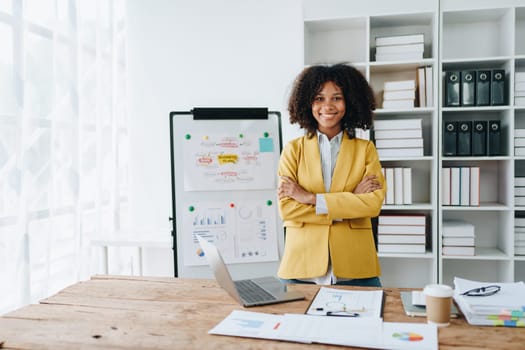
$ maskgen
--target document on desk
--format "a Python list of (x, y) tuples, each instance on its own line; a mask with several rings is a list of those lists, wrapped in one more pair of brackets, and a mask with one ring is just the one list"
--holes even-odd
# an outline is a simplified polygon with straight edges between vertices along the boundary
[(381, 290), (356, 290), (338, 289), (325, 287), (321, 287), (311, 304), (306, 313), (309, 315), (326, 316), (345, 316), (365, 318), (375, 318), (379, 319), (382, 317), (383, 297), (384, 292)]
[[(487, 282), (475, 281), (454, 277), (455, 288), (454, 299), (470, 324), (475, 325), (499, 326), (514, 327), (525, 327), (525, 284), (522, 282), (507, 283), (497, 282)], [(499, 289), (493, 294), (482, 296), (463, 295), (464, 292), (481, 290), (488, 286), (497, 286)]]
[(267, 314), (247, 311), (235, 310), (215, 327), (208, 332), (211, 334), (235, 336), (307, 343), (315, 343), (352, 346), (381, 349), (418, 350), (418, 349), (437, 350), (438, 346), (437, 330), (436, 326), (424, 323), (398, 323), (384, 322), (379, 318), (339, 317), (320, 317), (303, 314), (287, 314), (283, 315)]

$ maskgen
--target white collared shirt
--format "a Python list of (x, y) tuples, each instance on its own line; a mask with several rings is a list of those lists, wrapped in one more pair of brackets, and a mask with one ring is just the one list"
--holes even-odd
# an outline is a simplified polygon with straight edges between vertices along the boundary
[[(317, 131), (323, 179), (326, 192), (329, 192), (331, 186), (332, 178), (340, 148), (343, 132), (343, 130), (330, 140), (329, 140), (327, 136), (319, 131)], [(313, 278), (303, 279), (300, 280), (314, 282), (319, 285), (328, 285), (335, 284), (338, 279), (334, 274), (330, 261), (327, 273), (323, 276)], [(325, 199), (323, 194), (316, 194), (316, 215), (328, 214), (328, 210)]]

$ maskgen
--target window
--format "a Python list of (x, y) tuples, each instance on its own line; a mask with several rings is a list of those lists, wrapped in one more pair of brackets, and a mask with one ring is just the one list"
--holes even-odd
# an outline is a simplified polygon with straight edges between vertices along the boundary
[(128, 136), (126, 111), (125, 0), (0, 0), (0, 128), (0, 283), (3, 287), (0, 314), (30, 302), (36, 302), (74, 282), (91, 276), (91, 238), (107, 237), (127, 223), (128, 189)]

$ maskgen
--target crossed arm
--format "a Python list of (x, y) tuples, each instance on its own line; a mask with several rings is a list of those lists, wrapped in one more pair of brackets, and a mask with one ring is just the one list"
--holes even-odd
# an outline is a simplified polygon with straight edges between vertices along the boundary
[[(279, 199), (287, 198), (291, 198), (302, 204), (309, 204), (316, 205), (316, 194), (307, 191), (293, 180), (287, 176), (280, 176), (280, 184), (278, 188), (278, 195)], [(377, 180), (376, 175), (369, 175), (364, 177), (360, 183), (356, 187), (353, 192), (355, 194), (360, 194), (372, 192), (378, 189), (381, 189), (381, 184)]]

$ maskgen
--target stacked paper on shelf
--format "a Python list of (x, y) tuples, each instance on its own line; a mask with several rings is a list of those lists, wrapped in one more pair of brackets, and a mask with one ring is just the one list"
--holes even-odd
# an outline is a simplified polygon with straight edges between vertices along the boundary
[(416, 60), (420, 60), (423, 58), (424, 48), (424, 34), (422, 34), (416, 34), (400, 35), (392, 36), (376, 37), (376, 61)]
[(523, 177), (515, 177), (514, 188), (514, 192), (515, 206), (525, 206), (525, 178)]
[(425, 215), (419, 214), (409, 214), (405, 215), (397, 214), (392, 215), (380, 215), (378, 218), (378, 253), (425, 253), (426, 249), (426, 219)]
[(422, 118), (414, 118), (412, 119), (383, 119), (374, 121), (374, 138), (378, 154), (380, 158), (402, 157), (402, 158), (424, 156), (424, 145), (422, 129)]
[(525, 218), (521, 217), (515, 217), (514, 231), (515, 239), (515, 255), (525, 255)]
[(471, 256), (475, 255), (475, 228), (473, 224), (458, 220), (444, 220), (443, 222), (442, 239), (442, 255)]
[(514, 94), (515, 98), (515, 105), (518, 106), (525, 106), (525, 72), (516, 72), (515, 75), (515, 90)]
[(384, 83), (383, 96), (383, 108), (388, 109), (409, 109), (414, 107), (414, 103), (416, 95), (416, 80), (404, 80), (402, 81), (388, 81)]
[[(470, 324), (475, 325), (518, 327), (525, 327), (525, 285), (523, 282), (507, 283), (474, 281), (455, 277), (454, 282), (455, 288), (454, 299)], [(471, 290), (494, 285), (499, 286), (500, 290), (494, 294), (485, 296), (473, 296), (463, 295), (461, 294)]]
[[(525, 129), (516, 128), (514, 131), (514, 151), (515, 156), (525, 156)], [(525, 106), (525, 101), (523, 105)]]

